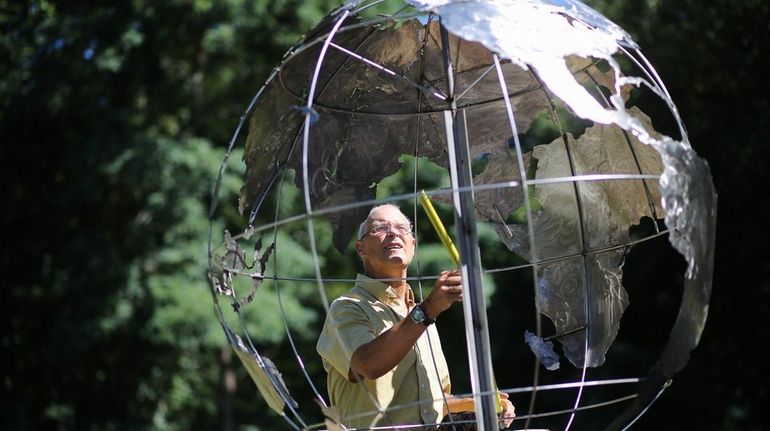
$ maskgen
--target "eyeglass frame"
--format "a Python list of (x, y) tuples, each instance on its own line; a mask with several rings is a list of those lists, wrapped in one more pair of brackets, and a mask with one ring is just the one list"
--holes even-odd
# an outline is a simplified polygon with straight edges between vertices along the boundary
[[(399, 236), (405, 236), (413, 233), (413, 228), (411, 223), (405, 224), (402, 223), (396, 224), (386, 222), (382, 223), (373, 224), (364, 235), (359, 238), (359, 240), (363, 240), (367, 235), (374, 235), (387, 234), (392, 231)], [(388, 228), (385, 230), (380, 230), (384, 227)], [(401, 233), (398, 231), (405, 231)]]

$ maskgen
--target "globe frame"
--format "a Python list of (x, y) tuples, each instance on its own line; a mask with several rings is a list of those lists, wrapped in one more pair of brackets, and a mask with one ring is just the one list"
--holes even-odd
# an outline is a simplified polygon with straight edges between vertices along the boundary
[[(551, 13), (558, 7), (563, 20), (570, 24), (576, 21), (614, 41), (615, 47), (644, 73), (643, 78), (627, 79), (622, 82), (646, 86), (666, 103), (679, 128), (681, 138), (655, 137), (642, 125), (635, 122), (611, 96), (605, 102), (615, 110), (587, 108), (573, 95), (549, 87), (553, 77), (540, 77), (547, 87), (573, 109), (578, 116), (594, 121), (615, 124), (661, 154), (664, 166), (662, 174), (577, 175), (548, 180), (554, 182), (614, 181), (659, 179), (667, 230), (656, 232), (655, 236), (668, 233), (672, 243), (688, 262), (683, 300), (671, 337), (658, 362), (646, 379), (608, 381), (603, 384), (643, 382), (634, 402), (607, 429), (630, 427), (664, 390), (673, 375), (685, 365), (690, 352), (697, 344), (706, 317), (713, 259), (713, 245), (716, 198), (707, 165), (693, 152), (675, 106), (658, 75), (627, 34), (592, 10), (575, 1), (559, 2), (529, 2), (531, 7)], [(323, 59), (337, 34), (355, 29), (369, 22), (344, 25), (348, 16), (366, 9), (377, 2), (353, 2), (332, 13), (327, 23), (328, 32), (311, 32), (312, 37), (291, 49), (284, 58), (284, 64), (313, 47), (321, 47), (305, 106), (299, 110), (304, 121), (302, 141), (303, 192), (306, 212), (297, 218), (256, 227), (252, 224), (264, 195), (250, 203), (249, 228), (235, 236), (226, 236), (224, 255), (216, 255), (210, 242), (209, 260), (215, 309), (225, 332), (260, 389), (273, 409), (281, 415), (286, 407), (299, 422), (284, 416), (293, 429), (312, 428), (303, 422), (278, 372), (268, 359), (260, 354), (250, 339), (243, 322), (244, 338), (239, 337), (225, 322), (217, 297), (223, 294), (235, 298), (226, 281), (217, 274), (224, 267), (224, 275), (246, 277), (259, 281), (265, 278), (265, 264), (270, 255), (268, 249), (261, 255), (259, 271), (246, 271), (245, 255), (237, 242), (285, 223), (305, 220), (317, 269), (318, 262), (313, 225), (313, 218), (349, 208), (365, 208), (384, 201), (376, 199), (324, 208), (315, 207), (311, 198), (309, 163), (310, 129), (319, 116), (313, 97)], [(474, 187), (463, 121), (455, 121), (458, 108), (443, 110), (447, 141), (460, 142), (446, 148), (455, 153), (449, 157), (454, 178), (451, 190), (454, 201), (458, 237), (464, 269), (466, 300), (464, 307), (468, 331), (469, 361), (472, 365), (473, 393), (479, 400), (477, 412), (479, 429), (493, 429), (496, 425), (492, 395), (495, 389), (489, 357), (489, 343), (476, 234), (472, 193), (485, 187)], [(451, 32), (463, 35), (469, 13), (457, 8), (461, 2), (411, 2), (417, 16), (441, 16), (443, 41), (448, 41)], [(538, 72), (547, 68), (547, 62), (501, 44), (495, 35), (473, 33), (469, 35), (503, 56), (495, 55), (495, 70), (501, 75), (501, 56)], [(276, 69), (249, 105), (234, 132), (219, 174), (217, 190), (231, 153), (247, 120), (253, 113), (270, 84), (278, 80), (283, 66)], [(579, 389), (565, 429), (569, 428), (580, 407), (582, 388), (592, 385), (585, 378), (587, 366), (583, 366), (582, 381), (543, 388), (535, 381), (530, 388), (505, 389), (511, 393), (575, 387)], [(506, 107), (520, 169), (524, 166), (513, 107), (505, 96)], [(492, 185), (488, 188), (517, 187), (526, 190), (539, 182), (528, 180), (525, 172), (520, 172), (520, 181)], [(533, 238), (533, 206), (527, 193), (522, 193), (529, 227), (529, 237)], [(316, 278), (321, 298), (327, 310), (329, 302), (323, 287), (324, 279), (318, 269)], [(602, 48), (589, 54), (613, 63), (612, 55)], [(324, 424), (331, 429), (339, 425), (330, 409), (325, 409), (329, 420)], [(416, 199), (415, 189), (410, 195), (391, 197), (387, 200)], [(219, 192), (215, 192), (210, 215), (214, 217)], [(536, 266), (544, 264), (536, 258), (531, 267), (537, 281)], [(433, 197), (447, 192), (431, 191)], [(447, 54), (444, 60), (451, 65), (451, 56)], [(225, 265), (226, 260), (244, 263)], [(621, 79), (616, 79), (617, 90), (621, 88)], [(427, 280), (431, 277), (418, 276), (415, 280)], [(528, 417), (535, 415), (530, 404)], [(543, 338), (538, 324), (537, 337)], [(268, 189), (278, 177), (274, 176)]]

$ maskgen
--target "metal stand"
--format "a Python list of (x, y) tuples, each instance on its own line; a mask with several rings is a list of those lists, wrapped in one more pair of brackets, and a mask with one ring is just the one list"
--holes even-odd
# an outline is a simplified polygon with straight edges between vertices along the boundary
[(445, 121), (448, 134), (449, 159), (455, 211), (455, 219), (458, 231), (457, 237), (461, 259), (461, 269), (463, 280), (463, 305), (472, 387), (474, 394), (478, 431), (494, 431), (498, 430), (496, 408), (498, 399), (492, 371), (491, 352), (485, 302), (481, 278), (481, 267), (477, 236), (473, 194), (467, 191), (457, 191), (472, 185), (469, 154), (465, 124), (465, 111), (458, 111), (456, 121), (452, 121), (451, 111), (445, 111)]

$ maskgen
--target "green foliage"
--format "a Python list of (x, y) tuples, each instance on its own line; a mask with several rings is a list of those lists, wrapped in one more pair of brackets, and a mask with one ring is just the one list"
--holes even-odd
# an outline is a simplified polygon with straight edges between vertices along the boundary
[[(62, 2), (3, 2), (0, 12), (0, 121), (2, 179), (11, 189), (2, 222), (11, 232), (1, 260), (11, 270), (3, 310), (9, 321), (2, 334), (3, 356), (10, 359), (3, 372), (4, 405), (9, 413), (2, 418), (3, 429), (91, 429), (154, 428), (161, 429), (220, 428), (221, 406), (230, 395), (220, 390), (223, 373), (230, 366), (220, 353), (225, 341), (212, 312), (211, 296), (205, 282), (207, 219), (213, 181), (235, 123), (261, 82), (290, 44), (330, 9), (330, 2), (268, 1), (174, 1), (158, 3), (138, 0), (97, 6)], [(306, 297), (287, 290), (284, 302), (296, 328), (302, 332), (317, 316), (300, 302)], [(222, 186), (224, 221), (239, 218), (233, 208), (243, 173), (231, 169)], [(287, 265), (304, 256), (283, 240)], [(270, 325), (282, 321), (274, 313), (254, 313)], [(240, 376), (239, 386), (254, 388), (247, 376)], [(270, 335), (265, 342), (279, 343), (279, 336)], [(240, 424), (248, 410), (238, 410)]]

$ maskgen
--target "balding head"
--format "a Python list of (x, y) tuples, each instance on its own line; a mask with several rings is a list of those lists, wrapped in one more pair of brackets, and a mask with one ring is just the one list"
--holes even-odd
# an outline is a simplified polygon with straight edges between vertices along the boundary
[(371, 227), (372, 215), (376, 213), (382, 209), (392, 209), (400, 213), (403, 218), (411, 228), (411, 222), (407, 216), (403, 214), (403, 213), (397, 205), (390, 203), (374, 206), (370, 211), (367, 217), (360, 225), (358, 231), (358, 239), (362, 239), (369, 231)]

